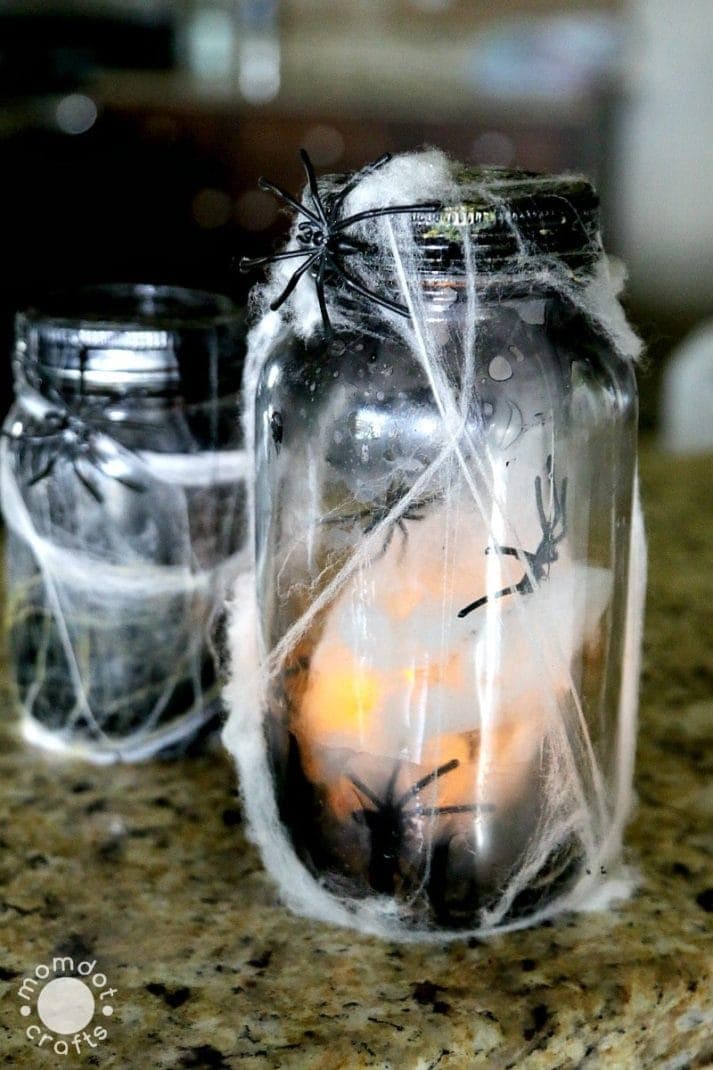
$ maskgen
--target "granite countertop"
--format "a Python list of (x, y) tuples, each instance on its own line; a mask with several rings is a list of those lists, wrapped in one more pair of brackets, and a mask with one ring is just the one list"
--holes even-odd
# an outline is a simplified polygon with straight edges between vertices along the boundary
[[(469, 1068), (693, 1068), (713, 1065), (713, 786), (710, 775), (713, 764), (713, 502), (711, 458), (674, 461), (648, 452), (643, 472), (651, 548), (651, 573), (637, 784), (640, 803), (627, 837), (630, 857), (642, 874), (635, 897), (607, 914), (567, 916), (538, 928), (481, 942), (471, 941), (439, 946), (398, 946), (292, 917), (281, 907), (253, 849), (245, 843), (231, 765), (219, 749), (189, 760), (101, 770), (35, 754), (19, 740), (6, 696), (0, 764), (1, 835), (0, 890), (0, 1065), (29, 1068), (81, 1065), (108, 1068), (312, 1068), (375, 1067), (399, 1070)], [(108, 1035), (64, 1056), (28, 1040), (18, 990), (24, 978), (59, 954), (95, 964), (113, 990), (113, 1016), (101, 1019)]]

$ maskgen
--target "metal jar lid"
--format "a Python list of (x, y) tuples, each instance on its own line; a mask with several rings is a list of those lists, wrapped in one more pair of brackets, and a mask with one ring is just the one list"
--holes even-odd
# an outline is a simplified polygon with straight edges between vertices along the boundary
[(529, 172), (490, 168), (479, 170), (462, 168), (456, 176), (461, 196), (457, 203), (445, 203), (434, 210), (413, 213), (412, 220), (415, 235), (423, 255), (423, 267), (426, 272), (449, 272), (456, 275), (465, 272), (465, 242), (470, 244), (479, 273), (517, 271), (524, 262), (532, 262), (542, 257), (556, 258), (572, 270), (585, 269), (602, 255), (599, 227), (599, 199), (591, 183), (582, 176), (544, 176)]
[(41, 392), (49, 386), (69, 395), (90, 394), (171, 396), (193, 403), (239, 390), (245, 351), (245, 330), (242, 312), (229, 298), (192, 289), (145, 284), (105, 284), (54, 292), (35, 306), (17, 314), (15, 326), (15, 361), (17, 373)]

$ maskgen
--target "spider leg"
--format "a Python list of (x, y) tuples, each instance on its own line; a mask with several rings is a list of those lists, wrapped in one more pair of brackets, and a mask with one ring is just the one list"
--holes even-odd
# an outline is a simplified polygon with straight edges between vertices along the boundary
[[(107, 427), (111, 433), (117, 428), (123, 430), (146, 431), (146, 422), (122, 418), (113, 419), (107, 412), (102, 414), (102, 422), (94, 421), (94, 425), (91, 428), (92, 431), (100, 433), (107, 433)], [(121, 443), (121, 450), (134, 456), (140, 456), (140, 451), (123, 443)]]
[(385, 519), (390, 509), (386, 506), (380, 506), (377, 511), (370, 511), (366, 508), (361, 515), (370, 517), (369, 523), (364, 527), (364, 533), (368, 534), (376, 528)]
[(15, 436), (8, 432), (3, 433), (6, 437), (20, 441), (24, 444), (35, 445), (41, 445), (47, 443), (50, 439), (58, 436), (61, 431), (48, 430), (46, 433), (33, 435), (21, 435)]
[(375, 247), (372, 243), (367, 243), (354, 240), (342, 235), (337, 237), (338, 244), (336, 248), (332, 250), (333, 254), (337, 253), (340, 257), (357, 253), (363, 255), (369, 254), (375, 252)]
[(82, 472), (79, 466), (79, 462), (76, 457), (72, 463), (72, 468), (78, 478), (84, 487), (97, 502), (97, 503), (102, 504), (104, 500), (103, 496), (93, 481)]
[(382, 805), (392, 805), (394, 801), (394, 793), (401, 767), (398, 761), (393, 768), (387, 784)]
[(265, 192), (269, 192), (283, 200), (299, 213), (305, 216), (318, 226), (322, 227), (322, 220), (319, 216), (293, 197), (288, 193), (265, 178), (261, 177), (258, 181), (259, 188)]
[[(320, 523), (325, 524), (346, 524), (365, 519), (371, 516), (369, 509), (365, 509), (360, 512), (349, 514), (345, 514), (330, 516), (326, 516), (320, 519)], [(364, 532), (368, 532), (371, 528), (367, 527)]]
[(392, 543), (397, 526), (400, 526), (400, 521), (397, 521), (389, 525), (385, 536), (380, 557), (385, 555)]
[(359, 222), (390, 215), (413, 214), (417, 212), (432, 211), (438, 210), (441, 206), (435, 203), (427, 203), (425, 204), (397, 205), (365, 210), (342, 219), (333, 225), (333, 232), (337, 233)]
[(332, 332), (332, 327), (328, 312), (324, 290), (325, 256), (321, 256), (318, 272), (315, 281), (315, 286), (324, 329), (327, 336), (331, 336)]
[(44, 392), (49, 399), (60, 409), (64, 408), (65, 403), (63, 398), (59, 391), (54, 386), (48, 385), (44, 388)]
[(538, 515), (543, 533), (544, 533), (550, 530), (550, 522), (547, 517), (544, 508), (542, 493), (542, 482), (539, 474), (535, 479), (535, 491)]
[(436, 780), (457, 768), (460, 763), (458, 759), (454, 758), (431, 772), (419, 780), (408, 789), (401, 797), (398, 801), (397, 806), (400, 809), (410, 799), (418, 795), (423, 789)]
[(383, 155), (357, 172), (335, 198), (330, 211), (330, 223), (334, 220), (337, 210), (346, 198), (359, 183), (363, 179), (390, 161), (393, 156), (389, 153), (384, 153)]
[[(98, 435), (112, 437), (117, 426), (122, 429), (144, 430), (146, 425), (138, 421), (124, 420), (113, 420), (107, 411), (108, 407), (104, 407), (104, 411), (100, 415), (104, 418), (101, 422), (97, 419), (86, 425), (92, 440)], [(106, 471), (106, 460), (95, 446), (91, 445), (87, 454), (90, 463), (102, 473), (133, 490), (142, 491), (146, 489), (143, 484), (129, 476), (122, 476)], [(141, 462), (141, 453), (137, 450), (122, 443), (115, 443), (122, 453)]]
[(32, 434), (23, 434), (15, 436), (8, 432), (1, 433), (11, 438), (21, 438), (24, 443), (33, 444), (39, 444), (53, 437), (60, 436), (62, 432), (67, 426), (67, 415), (49, 410), (42, 418), (43, 429)]
[[(413, 814), (428, 817), (446, 814), (471, 813), (480, 812), (494, 812), (497, 808), (492, 804), (463, 804), (461, 805), (449, 805), (440, 807), (424, 808), (413, 811)], [(412, 812), (410, 811), (403, 816), (409, 816)]]
[(356, 777), (350, 775), (349, 778), (355, 787), (378, 809), (382, 807), (382, 802), (363, 781)]
[[(391, 544), (396, 528), (396, 523), (394, 523), (389, 525), (385, 535), (381, 550), (373, 560), (375, 562), (381, 560), (387, 552)], [(376, 522), (379, 523), (384, 518), (382, 517)], [(372, 530), (377, 524), (373, 524), (370, 530)]]
[(559, 521), (563, 527), (560, 534), (554, 541), (559, 542), (564, 538), (566, 531), (566, 508), (567, 486), (567, 478), (565, 477), (562, 481), (559, 494), (555, 495), (555, 514), (553, 518), (553, 529)]
[(461, 620), (475, 610), (491, 600), (498, 599), (514, 593), (521, 593), (519, 594), (531, 593), (532, 587), (528, 576), (526, 575), (516, 584), (504, 588), (491, 595), (486, 595), (471, 603), (459, 611), (457, 615)]
[[(399, 519), (396, 525), (401, 533), (402, 539), (401, 548), (399, 556), (399, 560), (402, 561), (405, 555), (406, 549), (409, 539), (408, 531), (403, 514)], [(396, 529), (393, 527), (392, 531)]]
[[(551, 543), (555, 546), (563, 540), (566, 534), (566, 516), (567, 478), (565, 477), (561, 483), (558, 491), (556, 483), (553, 484), (553, 510), (551, 522), (549, 526), (549, 535)], [(555, 536), (555, 531), (560, 528), (559, 534)]]
[(79, 362), (80, 375), (79, 382), (79, 390), (81, 398), (85, 396), (85, 379), (86, 367), (88, 356), (88, 349), (86, 346), (82, 346), (80, 351)]
[(26, 486), (33, 486), (51, 474), (55, 466), (57, 459), (57, 455), (54, 455), (42, 469), (30, 479), (27, 481)]
[(252, 259), (244, 257), (239, 261), (239, 269), (241, 273), (247, 273), (253, 269), (280, 261), (298, 257), (311, 255), (312, 250), (308, 249), (297, 249), (279, 253), (277, 253)]
[(331, 268), (339, 275), (347, 287), (358, 293), (362, 296), (389, 310), (407, 318), (409, 315), (408, 310), (405, 306), (381, 297), (358, 282), (348, 274), (344, 270), (333, 258), (328, 252), (327, 259)]
[(527, 551), (522, 552), (513, 547), (490, 544), (485, 549), (485, 554), (496, 553), (503, 556), (512, 556), (520, 559), (523, 556), (527, 556)]
[(301, 160), (306, 174), (313, 203), (322, 223), (328, 227), (328, 220), (323, 207), (316, 178), (315, 172), (310, 159), (305, 149), (301, 147), (299, 154)]
[(485, 604), (489, 601), (489, 596), (485, 595), (469, 604), (460, 610), (457, 615), (459, 619), (465, 618), (468, 615)]
[(298, 267), (279, 296), (270, 303), (270, 310), (277, 311), (293, 291), (303, 275), (305, 274), (320, 255), (320, 251), (312, 254), (303, 264)]
[[(534, 588), (529, 575), (526, 573), (517, 584), (514, 585), (514, 592), (520, 594), (526, 594), (533, 593)], [(545, 569), (534, 555), (530, 555), (531, 559), (530, 562), (532, 575), (537, 585), (539, 585), (539, 581), (545, 576)]]
[(147, 489), (144, 483), (127, 476), (119, 475), (111, 475), (113, 479), (128, 489), (138, 493), (143, 493)]
[[(141, 461), (141, 452), (138, 450), (121, 443), (120, 448), (122, 452), (127, 454), (132, 458)], [(146, 427), (137, 423), (133, 425), (133, 429), (143, 430)], [(130, 423), (126, 424), (122, 421), (119, 426), (123, 428), (131, 428), (132, 426)]]
[[(497, 545), (489, 545), (485, 550), (486, 555), (493, 552), (506, 556), (512, 556), (529, 566), (536, 578), (542, 577), (542, 567), (539, 560), (544, 538), (537, 552), (533, 553), (525, 550), (518, 550), (517, 548)], [(514, 589), (524, 594), (524, 589), (520, 589), (520, 583), (514, 585)], [(526, 573), (523, 579), (529, 583), (529, 578)], [(532, 590), (530, 586), (527, 590)], [(506, 593), (510, 593), (507, 588)], [(492, 597), (497, 597), (500, 595), (496, 595)]]

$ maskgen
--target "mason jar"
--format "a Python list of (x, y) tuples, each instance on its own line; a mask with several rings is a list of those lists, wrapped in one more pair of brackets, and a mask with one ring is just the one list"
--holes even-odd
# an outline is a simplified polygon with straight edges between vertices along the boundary
[[(255, 523), (258, 630), (268, 669), (263, 728), (270, 779), (281, 831), (312, 883), (298, 908), (324, 915), (307, 901), (325, 892), (347, 908), (341, 919), (385, 932), (484, 931), (529, 923), (559, 910), (602, 874), (618, 854), (631, 776), (631, 686), (622, 686), (631, 649), (628, 584), (637, 451), (637, 394), (632, 362), (620, 349), (623, 319), (613, 290), (605, 285), (596, 196), (587, 180), (485, 172), (460, 174), (460, 200), (417, 208), (389, 224), (392, 243), (377, 249), (378, 235), (362, 255), (382, 257), (367, 277), (371, 291), (408, 306), (401, 321), (365, 293), (342, 289), (332, 253), (333, 291), (325, 287), (334, 329), (300, 330), (297, 304), (270, 333), (255, 392)], [(356, 254), (347, 262), (354, 278), (361, 262)]]
[(2, 505), (7, 531), (7, 617), (12, 671), (25, 737), (33, 743), (99, 762), (138, 760), (182, 749), (214, 725), (219, 706), (219, 655), (222, 642), (223, 593), (244, 565), (246, 464), (238, 414), (245, 335), (240, 311), (227, 298), (175, 287), (144, 285), (106, 285), (57, 294), (17, 317), (14, 365), (16, 400), (5, 422), (2, 444)]

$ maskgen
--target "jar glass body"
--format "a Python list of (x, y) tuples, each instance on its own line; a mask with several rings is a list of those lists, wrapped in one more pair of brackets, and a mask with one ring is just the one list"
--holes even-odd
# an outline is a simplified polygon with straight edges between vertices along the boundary
[(480, 299), (472, 365), (463, 368), (466, 302), (429, 307), (429, 335), (439, 341), (439, 368), (457, 411), (446, 413), (433, 381), (402, 340), (374, 330), (339, 331), (331, 340), (304, 344), (285, 330), (261, 370), (256, 409), (256, 552), (260, 626), (266, 650), (289, 644), (268, 692), (265, 731), (279, 815), (302, 862), (335, 894), (356, 899), (383, 895), (404, 924), (415, 929), (495, 927), (547, 912), (595, 861), (604, 861), (621, 790), (618, 751), (637, 414), (634, 372), (582, 315), (556, 293), (530, 286)]
[[(7, 530), (8, 630), (12, 667), (27, 739), (97, 761), (136, 760), (184, 748), (216, 720), (219, 707), (218, 651), (222, 632), (222, 602), (226, 586), (242, 565), (245, 536), (245, 462), (239, 416), (240, 397), (234, 386), (222, 391), (217, 373), (215, 395), (191, 398), (183, 385), (141, 375), (142, 347), (134, 336), (129, 350), (121, 350), (129, 328), (113, 324), (111, 353), (94, 360), (129, 369), (129, 377), (102, 372), (101, 383), (78, 382), (67, 368), (44, 368), (42, 374), (21, 346), (16, 362), (16, 401), (5, 422), (2, 495)], [(240, 352), (224, 357), (224, 364), (240, 363)]]

